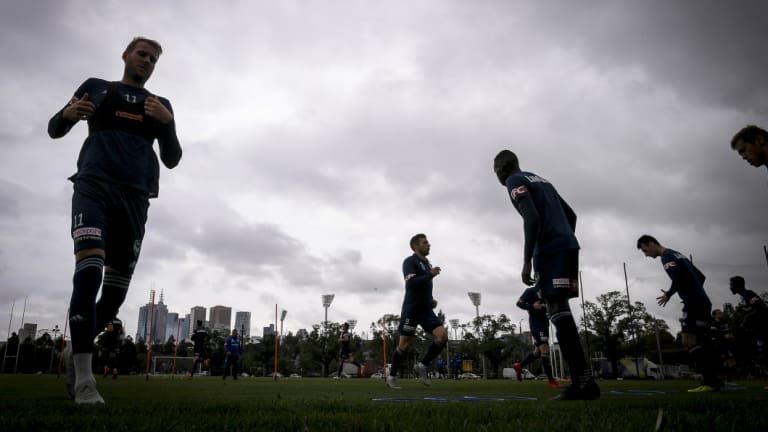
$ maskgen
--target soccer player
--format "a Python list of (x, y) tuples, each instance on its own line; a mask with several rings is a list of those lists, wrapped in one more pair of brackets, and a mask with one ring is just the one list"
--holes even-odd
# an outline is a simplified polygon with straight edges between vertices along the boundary
[(111, 373), (113, 379), (117, 379), (119, 373), (117, 365), (117, 359), (119, 352), (119, 348), (122, 342), (122, 322), (116, 318), (108, 323), (104, 331), (100, 336), (98, 344), (100, 349), (100, 355), (103, 366), (103, 377), (106, 378)]
[(358, 369), (358, 376), (361, 366), (359, 363), (355, 361), (351, 346), (351, 335), (349, 331), (349, 323), (345, 322), (342, 327), (342, 331), (338, 340), (341, 344), (341, 347), (339, 357), (339, 366), (336, 378), (341, 378), (344, 361), (348, 361), (355, 365)]
[(731, 141), (731, 148), (735, 151), (746, 161), (751, 165), (758, 167), (764, 166), (768, 170), (768, 131), (754, 125), (748, 125), (734, 135)]
[(549, 332), (549, 321), (546, 311), (546, 304), (542, 304), (542, 300), (536, 287), (527, 287), (517, 302), (517, 306), (522, 309), (528, 311), (529, 317), (529, 326), (534, 345), (534, 350), (528, 353), (522, 361), (513, 364), (518, 381), (522, 381), (523, 368), (540, 357), (542, 361), (542, 366), (548, 379), (548, 385), (552, 388), (560, 388), (559, 382), (553, 378), (550, 361), (550, 354), (548, 342)]
[(702, 377), (701, 385), (687, 391), (692, 392), (708, 392), (717, 391), (724, 385), (717, 375), (719, 356), (712, 343), (712, 337), (710, 333), (711, 303), (703, 287), (705, 276), (687, 257), (676, 251), (663, 246), (653, 237), (649, 235), (642, 235), (637, 241), (637, 246), (647, 257), (654, 258), (661, 257), (661, 264), (672, 281), (669, 290), (661, 290), (662, 295), (656, 298), (660, 306), (665, 306), (674, 294), (678, 293), (683, 303), (683, 315), (680, 320), (682, 329), (681, 334), (683, 346), (687, 349), (691, 358), (697, 365)]
[(198, 365), (202, 363), (204, 367), (208, 367), (208, 362), (206, 354), (206, 346), (210, 336), (207, 330), (203, 326), (202, 320), (197, 320), (196, 324), (196, 328), (191, 338), (194, 345), (193, 349), (195, 358), (189, 375), (187, 379), (192, 380), (195, 371)]
[(730, 278), (730, 289), (733, 294), (740, 296), (745, 307), (745, 313), (740, 326), (755, 336), (754, 345), (758, 351), (758, 356), (762, 357), (763, 352), (768, 334), (768, 309), (760, 296), (753, 291), (746, 288), (744, 278), (740, 276), (735, 276)]
[[(523, 264), (521, 274), (523, 283), (527, 286), (535, 286), (546, 305), (550, 319), (556, 329), (563, 355), (570, 368), (572, 383), (555, 400), (588, 400), (600, 398), (600, 391), (588, 366), (568, 301), (578, 295), (578, 264), (579, 244), (575, 235), (576, 215), (550, 182), (534, 173), (521, 171), (517, 156), (509, 150), (503, 150), (497, 154), (494, 160), (494, 171), (500, 183), (506, 187), (512, 203), (524, 221), (524, 239)], [(538, 278), (534, 279), (532, 271), (538, 273)]]
[[(157, 41), (139, 37), (131, 41), (123, 52), (124, 70), (121, 81), (112, 82), (90, 77), (77, 89), (68, 104), (50, 119), (47, 131), (52, 138), (64, 137), (79, 121), (88, 121), (88, 134), (79, 153), (76, 173), (69, 178), (73, 183), (71, 235), (74, 243), (75, 265), (69, 317), (72, 341), (65, 355), (68, 391), (78, 405), (103, 403), (91, 370), (92, 347), (96, 329), (102, 328), (115, 317), (124, 300), (140, 253), (150, 199), (158, 196), (159, 164), (152, 144), (157, 138), (161, 159), (167, 168), (174, 168), (179, 162), (182, 152), (176, 133), (173, 112), (169, 100), (157, 96), (145, 89), (145, 83), (149, 79), (163, 50)], [(101, 288), (101, 295), (97, 303), (96, 298)]]
[(224, 346), (225, 354), (224, 373), (222, 379), (225, 379), (228, 375), (227, 370), (229, 367), (232, 378), (237, 381), (238, 365), (239, 358), (242, 352), (242, 347), (241, 340), (239, 339), (237, 330), (233, 329), (230, 336), (226, 338)]
[(390, 370), (386, 380), (387, 387), (394, 389), (400, 389), (398, 382), (397, 375), (416, 335), (416, 326), (421, 326), (424, 331), (433, 335), (433, 340), (422, 360), (415, 365), (414, 370), (424, 385), (430, 386), (431, 382), (426, 369), (433, 359), (437, 357), (444, 348), (448, 339), (447, 331), (434, 312), (437, 302), (432, 296), (433, 286), (433, 279), (441, 273), (441, 268), (437, 266), (433, 267), (427, 258), (430, 252), (431, 246), (425, 234), (420, 233), (413, 236), (410, 240), (410, 248), (414, 253), (405, 259), (402, 266), (405, 283), (405, 292), (398, 329), (400, 334), (398, 346), (392, 356)]

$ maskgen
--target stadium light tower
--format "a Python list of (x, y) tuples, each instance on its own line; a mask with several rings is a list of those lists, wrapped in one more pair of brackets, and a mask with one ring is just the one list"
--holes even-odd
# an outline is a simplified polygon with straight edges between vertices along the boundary
[(280, 338), (284, 337), (283, 336), (283, 323), (285, 318), (287, 314), (287, 312), (286, 310), (282, 310), (281, 312), (280, 321)]
[(353, 331), (354, 333), (354, 328), (356, 327), (357, 321), (356, 319), (351, 319), (347, 321), (347, 322), (352, 333)]
[[(468, 295), (473, 304), (476, 308), (476, 328), (478, 340), (478, 342), (481, 338), (480, 326), (479, 311), (479, 306), (481, 302), (481, 294), (476, 292), (468, 292)], [(482, 363), (483, 374), (483, 378), (487, 379), (485, 364), (485, 358), (481, 353), (480, 355)]]
[(457, 332), (459, 325), (459, 319), (450, 319), (449, 322), (450, 326), (453, 328), (454, 336), (454, 340), (457, 340)]
[(325, 316), (324, 327), (327, 328), (328, 322), (328, 309), (330, 306), (335, 296), (334, 294), (325, 294), (327, 295), (322, 295), (322, 302), (323, 306), (325, 309)]
[(481, 303), (481, 294), (476, 292), (468, 292), (468, 295), (473, 304), (476, 308), (476, 316), (477, 320), (476, 325), (476, 330), (478, 334), (478, 339), (480, 336), (480, 328), (479, 311), (479, 307)]

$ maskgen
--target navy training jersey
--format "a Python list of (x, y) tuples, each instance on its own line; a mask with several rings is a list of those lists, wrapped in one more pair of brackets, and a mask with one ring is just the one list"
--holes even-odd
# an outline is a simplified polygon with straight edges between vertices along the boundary
[(431, 308), (433, 284), (432, 282), (433, 276), (431, 272), (432, 266), (430, 262), (425, 258), (423, 259), (414, 254), (405, 259), (402, 265), (405, 282), (405, 290), (404, 305), (417, 306), (427, 306)]
[(206, 342), (211, 338), (207, 331), (203, 328), (196, 329), (191, 337), (191, 339), (194, 344), (194, 348), (195, 352), (200, 353), (204, 351)]
[[(159, 163), (153, 147), (154, 140), (158, 139), (161, 158), (165, 165), (170, 168), (175, 167), (181, 157), (181, 148), (176, 135), (174, 119), (167, 124), (163, 124), (147, 116), (144, 112), (144, 100), (153, 94), (143, 88), (132, 87), (118, 82), (110, 82), (95, 78), (89, 78), (76, 90), (74, 97), (79, 99), (87, 92), (89, 101), (96, 106), (95, 112), (88, 120), (89, 133), (82, 146), (77, 163), (77, 172), (69, 178), (74, 181), (80, 178), (91, 178), (130, 187), (146, 193), (151, 197), (157, 197), (159, 189)], [(62, 117), (63, 108), (50, 120), (48, 130), (51, 137), (57, 138), (65, 135), (74, 124)], [(173, 114), (172, 106), (167, 99), (158, 97), (159, 101)]]
[(519, 207), (521, 200), (531, 198), (539, 218), (539, 229), (535, 239), (535, 244), (533, 250), (533, 256), (565, 250), (574, 249), (579, 249), (579, 245), (563, 204), (562, 199), (552, 184), (545, 179), (533, 173), (520, 171), (509, 176), (505, 182), (512, 202), (516, 209), (523, 215)]
[[(546, 310), (546, 306), (544, 302), (541, 298), (538, 290), (534, 287), (528, 287), (521, 295), (516, 304), (520, 308), (529, 312), (530, 318), (547, 321), (548, 320)], [(542, 308), (539, 310), (534, 309), (534, 303), (540, 302)]]
[(705, 276), (691, 262), (686, 256), (672, 249), (666, 248), (661, 256), (661, 262), (664, 269), (672, 281), (672, 285), (666, 295), (669, 299), (673, 294), (678, 293), (685, 306), (696, 305), (703, 306), (712, 305), (703, 287)]

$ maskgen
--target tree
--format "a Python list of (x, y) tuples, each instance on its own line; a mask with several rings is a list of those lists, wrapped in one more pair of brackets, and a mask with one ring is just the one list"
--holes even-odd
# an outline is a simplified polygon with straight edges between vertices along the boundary
[(505, 333), (514, 333), (516, 327), (505, 314), (500, 314), (498, 318), (493, 315), (483, 315), (473, 320), (473, 325), (480, 330), (480, 338), (477, 342), (477, 349), (485, 358), (488, 362), (490, 367), (491, 376), (499, 377), (499, 368), (502, 362), (511, 357), (512, 352), (508, 347), (508, 343), (504, 340), (498, 337)]
[(610, 362), (613, 373), (618, 372), (618, 364), (622, 354), (620, 350), (621, 345), (625, 338), (625, 334), (626, 328), (620, 324), (623, 316), (627, 314), (627, 303), (626, 296), (617, 290), (597, 296), (597, 303), (593, 303), (589, 301), (584, 302), (585, 315), (582, 319), (582, 325), (586, 319), (586, 326), (598, 335), (600, 342), (600, 346), (606, 358)]

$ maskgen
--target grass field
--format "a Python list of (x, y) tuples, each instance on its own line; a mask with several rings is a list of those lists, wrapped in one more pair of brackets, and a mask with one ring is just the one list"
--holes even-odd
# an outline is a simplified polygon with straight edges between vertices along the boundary
[[(703, 394), (690, 394), (684, 391), (696, 384), (690, 381), (600, 381), (603, 397), (596, 401), (549, 401), (557, 392), (540, 381), (481, 380), (475, 381), (436, 380), (429, 389), (416, 381), (400, 379), (404, 390), (387, 390), (382, 379), (348, 379), (336, 380), (317, 378), (282, 379), (250, 378), (222, 381), (220, 377), (196, 377), (193, 381), (159, 376), (146, 381), (144, 377), (121, 377), (116, 381), (99, 379), (99, 389), (107, 402), (105, 406), (81, 407), (67, 399), (63, 379), (54, 376), (0, 375), (0, 431), (204, 431), (208, 432), (231, 431), (551, 431), (654, 431), (660, 407), (665, 419), (663, 431), (768, 431), (768, 391), (763, 390), (764, 382), (742, 382), (740, 390)], [(483, 400), (520, 395), (538, 400)], [(378, 401), (379, 398), (398, 398), (402, 400)]]

